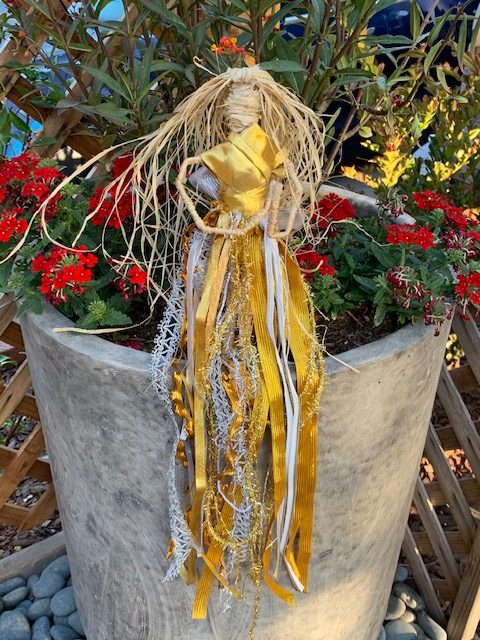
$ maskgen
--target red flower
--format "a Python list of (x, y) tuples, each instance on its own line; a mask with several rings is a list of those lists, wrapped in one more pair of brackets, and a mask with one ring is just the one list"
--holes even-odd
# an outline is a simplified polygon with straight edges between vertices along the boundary
[(5, 186), (0, 186), (0, 203), (4, 201), (6, 197), (6, 190)]
[(419, 192), (413, 193), (412, 196), (418, 208), (425, 210), (442, 209), (449, 205), (449, 200), (446, 196), (429, 190), (425, 190), (425, 191), (421, 193)]
[(401, 244), (418, 246), (424, 249), (427, 249), (434, 246), (434, 234), (428, 228), (405, 224), (406, 225), (386, 225), (387, 235), (386, 241), (391, 244), (396, 245), (400, 245)]
[(340, 197), (334, 193), (330, 193), (317, 203), (315, 210), (312, 217), (319, 228), (327, 228), (330, 223), (341, 221), (347, 219), (354, 218), (355, 211), (350, 202), (346, 199)]
[(33, 273), (42, 273), (40, 288), (41, 293), (46, 297), (47, 301), (56, 306), (68, 300), (68, 295), (81, 296), (86, 290), (85, 284), (91, 281), (93, 276), (93, 271), (85, 266), (87, 262), (93, 266), (97, 260), (95, 255), (87, 253), (81, 253), (77, 250), (69, 251), (57, 247), (51, 250), (50, 256), (39, 254), (32, 260), (31, 269)]
[(137, 285), (141, 287), (146, 287), (148, 280), (148, 274), (136, 265), (134, 265), (128, 270), (127, 275), (129, 279), (131, 284)]
[(14, 234), (24, 235), (28, 227), (28, 222), (23, 218), (18, 218), (17, 216), (20, 210), (16, 209), (12, 211), (6, 211), (1, 214), (0, 221), (0, 242), (5, 243), (9, 242)]
[(21, 191), (21, 195), (25, 197), (34, 196), (37, 200), (42, 198), (51, 191), (46, 184), (32, 181), (24, 183)]
[(444, 207), (444, 212), (447, 223), (453, 224), (460, 229), (466, 229), (470, 224), (477, 225), (478, 223), (472, 219), (465, 215), (462, 208), (448, 205), (450, 206)]
[(117, 185), (107, 190), (98, 188), (90, 200), (90, 213), (94, 213), (91, 221), (94, 226), (100, 226), (106, 223), (107, 227), (120, 228), (122, 223), (128, 218), (133, 216), (133, 208), (132, 195), (127, 184), (122, 184), (119, 190), (119, 194), (117, 196)]
[(306, 271), (305, 277), (310, 280), (314, 276), (314, 272), (322, 275), (333, 276), (335, 273), (335, 268), (328, 264), (328, 256), (322, 255), (313, 250), (310, 245), (306, 245), (305, 248), (298, 250), (295, 254), (298, 262), (302, 269)]
[[(132, 154), (125, 154), (113, 160), (112, 169), (112, 173), (114, 178), (118, 177), (130, 168), (133, 158)], [(130, 174), (133, 173), (133, 170), (128, 173)]]
[(44, 166), (42, 167), (36, 167), (33, 172), (34, 177), (46, 182), (50, 182), (55, 179), (61, 176), (60, 170), (56, 167), (52, 167)]

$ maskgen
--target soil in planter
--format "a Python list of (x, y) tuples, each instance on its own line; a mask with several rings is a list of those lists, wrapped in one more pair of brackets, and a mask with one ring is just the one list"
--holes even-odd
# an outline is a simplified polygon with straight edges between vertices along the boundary
[[(364, 305), (341, 315), (334, 320), (321, 316), (317, 313), (317, 325), (319, 329), (319, 337), (323, 343), (327, 354), (335, 355), (377, 340), (390, 334), (400, 328), (395, 314), (387, 314), (382, 324), (376, 328), (373, 323), (374, 309), (372, 305)], [(114, 342), (128, 346), (134, 346), (148, 352), (152, 351), (157, 329), (163, 314), (163, 309), (160, 305), (149, 322), (133, 329), (127, 334), (121, 334), (117, 333), (106, 337)], [(138, 322), (142, 320), (140, 316), (133, 321)]]

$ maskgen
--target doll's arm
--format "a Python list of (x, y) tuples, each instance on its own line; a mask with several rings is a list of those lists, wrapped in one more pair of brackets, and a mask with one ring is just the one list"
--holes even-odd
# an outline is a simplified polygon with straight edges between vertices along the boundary
[(288, 216), (287, 223), (285, 230), (280, 232), (273, 231), (276, 227), (281, 193), (281, 188), (275, 188), (272, 203), (267, 230), (269, 236), (276, 239), (280, 239), (288, 237), (292, 232), (295, 222), (297, 213), (299, 210), (303, 194), (303, 187), (299, 180), (292, 163), (287, 159), (284, 163), (285, 174), (290, 180), (293, 187), (293, 196), (294, 200)]
[(202, 163), (201, 157), (197, 156), (185, 159), (181, 166), (177, 177), (176, 184), (179, 193), (199, 230), (206, 234), (212, 234), (230, 236), (240, 236), (244, 235), (250, 230), (258, 225), (270, 209), (272, 199), (271, 194), (267, 197), (264, 208), (255, 215), (251, 217), (246, 225), (240, 228), (223, 228), (207, 225), (198, 213), (194, 203), (188, 194), (185, 188), (185, 184), (187, 180), (187, 170), (189, 166)]

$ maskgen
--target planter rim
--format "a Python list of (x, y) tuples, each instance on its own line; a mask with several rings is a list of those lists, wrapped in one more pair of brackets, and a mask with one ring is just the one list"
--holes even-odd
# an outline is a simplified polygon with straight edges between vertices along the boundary
[[(119, 345), (92, 334), (81, 334), (70, 332), (55, 333), (53, 329), (61, 327), (73, 327), (74, 323), (50, 305), (45, 304), (42, 314), (27, 313), (29, 320), (37, 330), (48, 335), (57, 342), (71, 351), (104, 363), (116, 369), (123, 369), (148, 370), (150, 366), (151, 353), (146, 352)], [(349, 350), (333, 357), (329, 356), (325, 357), (326, 368), (330, 375), (346, 368), (343, 362), (355, 368), (366, 366), (376, 360), (380, 360), (394, 356), (397, 352), (422, 340), (428, 335), (434, 333), (434, 327), (420, 324), (409, 324), (390, 334), (375, 341)]]

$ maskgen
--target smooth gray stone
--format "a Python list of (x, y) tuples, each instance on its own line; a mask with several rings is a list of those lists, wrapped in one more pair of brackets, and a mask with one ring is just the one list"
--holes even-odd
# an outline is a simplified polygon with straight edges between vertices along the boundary
[(40, 579), (40, 575), (36, 574), (32, 574), (28, 579), (27, 581), (27, 585), (30, 589), (30, 590), (33, 594), (33, 587)]
[(86, 635), (82, 624), (77, 610), (68, 617), (68, 624), (76, 631), (77, 631), (80, 636), (85, 637)]
[(64, 554), (53, 561), (46, 567), (42, 573), (42, 575), (55, 571), (63, 575), (66, 580), (70, 577), (70, 567), (67, 555)]
[(399, 598), (395, 596), (391, 595), (389, 598), (387, 609), (384, 619), (388, 621), (397, 619), (401, 618), (406, 611), (406, 604)]
[(412, 623), (412, 625), (415, 629), (417, 633), (417, 640), (430, 640), (426, 635), (422, 628), (417, 624), (416, 623)]
[(425, 604), (423, 600), (419, 594), (413, 589), (404, 583), (395, 583), (393, 589), (393, 593), (402, 600), (411, 609), (415, 611), (421, 611), (425, 609)]
[(37, 619), (32, 626), (32, 636), (31, 640), (51, 640), (50, 630), (51, 626), (49, 618), (45, 616)]
[(51, 598), (43, 598), (39, 599), (32, 603), (28, 610), (27, 614), (27, 618), (33, 622), (39, 618), (47, 616), (48, 617), (52, 615), (52, 612), (50, 606)]
[(76, 610), (75, 596), (73, 588), (71, 586), (63, 589), (54, 595), (51, 601), (51, 610), (55, 616), (68, 616)]
[(382, 626), (380, 630), (380, 632), (378, 636), (377, 640), (386, 640), (386, 633), (384, 627)]
[(417, 614), (417, 622), (420, 627), (424, 630), (431, 640), (447, 640), (447, 634), (445, 630), (437, 623), (424, 612), (422, 611)]
[(68, 626), (64, 625), (55, 625), (51, 628), (50, 633), (53, 640), (78, 640), (78, 634), (75, 630)]
[(35, 598), (44, 598), (51, 597), (65, 587), (65, 578), (61, 573), (54, 571), (42, 574), (40, 579), (33, 587), (32, 591)]
[(25, 586), (26, 582), (24, 578), (17, 576), (19, 577), (14, 577), (0, 583), (0, 596), (3, 596), (12, 591), (20, 587)]
[(386, 640), (417, 640), (417, 633), (415, 629), (412, 625), (401, 620), (395, 620), (388, 622), (385, 626), (386, 636)]
[(30, 627), (29, 623), (25, 616), (19, 611), (13, 610), (15, 611), (5, 611), (0, 617), (0, 640), (31, 640)]
[(72, 586), (72, 578), (70, 577), (67, 582), (66, 585), (67, 586)]
[(66, 616), (60, 616), (54, 615), (53, 617), (53, 621), (55, 625), (60, 625), (69, 626), (68, 621), (69, 616), (65, 615)]
[(416, 615), (412, 610), (408, 609), (407, 609), (404, 614), (403, 613), (400, 619), (401, 619), (406, 622), (411, 623), (413, 623), (416, 619)]
[(19, 604), (26, 599), (29, 593), (29, 588), (26, 586), (22, 586), (10, 592), (3, 597), (3, 602), (6, 609), (13, 609)]
[(395, 573), (394, 580), (395, 583), (404, 583), (405, 581), (408, 577), (408, 568), (402, 565), (398, 565), (398, 566)]
[(5, 607), (4, 606), (3, 602), (3, 598), (0, 597), (0, 615), (3, 612)]
[(32, 601), (27, 599), (19, 603), (15, 608), (16, 610), (20, 610), (24, 615), (27, 615), (27, 612), (31, 605), (32, 605)]

